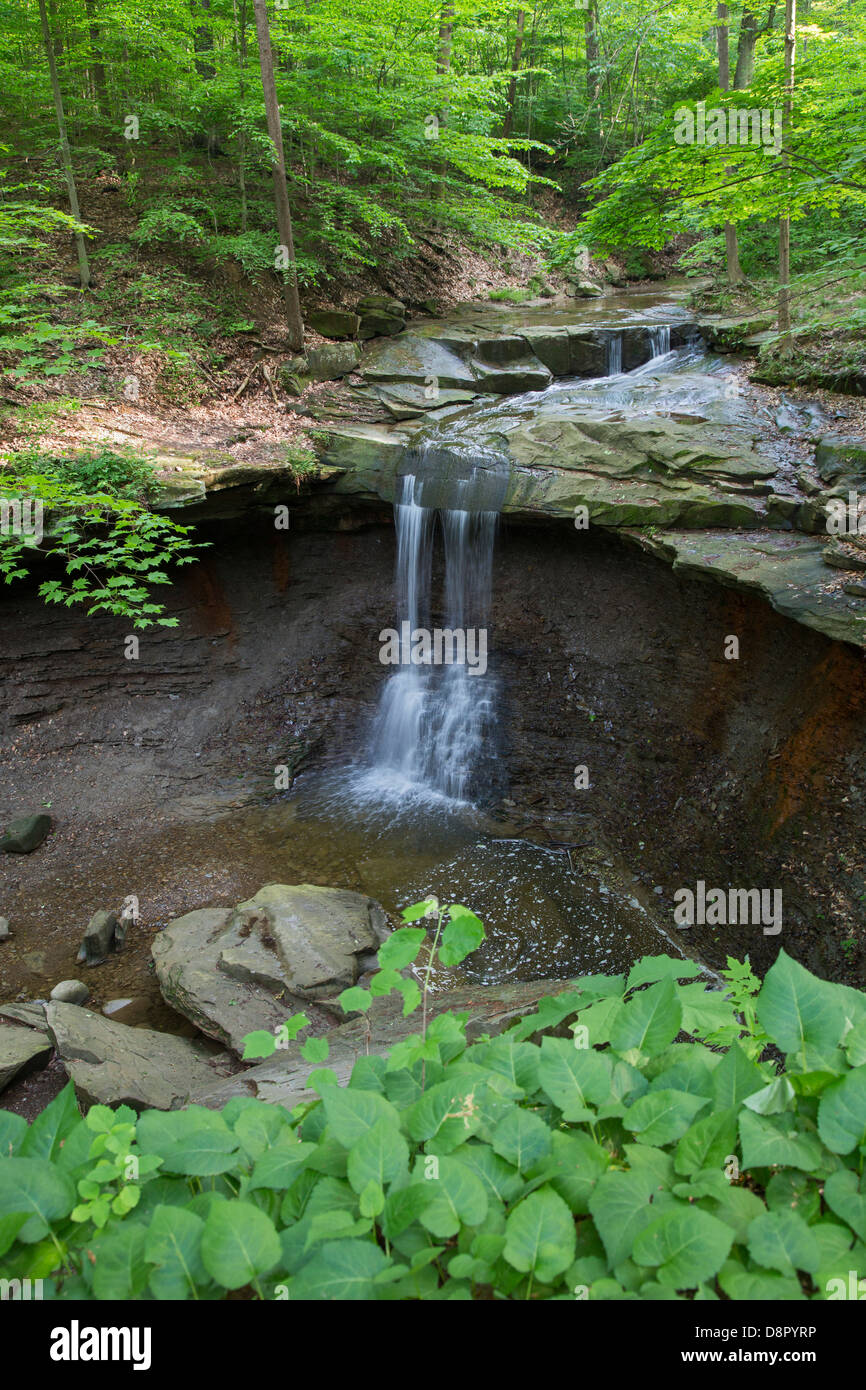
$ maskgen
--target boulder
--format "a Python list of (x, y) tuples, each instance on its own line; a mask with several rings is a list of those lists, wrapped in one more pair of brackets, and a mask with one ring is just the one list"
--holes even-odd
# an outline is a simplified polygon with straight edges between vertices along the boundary
[(38, 1069), (48, 1062), (51, 1051), (51, 1041), (45, 1032), (13, 1025), (0, 1025), (0, 1092), (19, 1074)]
[(356, 892), (308, 884), (292, 885), (271, 884), (235, 909), (202, 909), (175, 920), (155, 939), (151, 950), (164, 999), (206, 1033), (242, 1053), (244, 1036), (251, 1031), (278, 1029), (296, 1004), (334, 995), (355, 982), (387, 933), (386, 915), (376, 901)]
[(46, 1010), (46, 1025), (52, 1041), (74, 1084), (79, 1100), (89, 1104), (128, 1104), (137, 1110), (149, 1108), (169, 1110), (185, 1102), (193, 1091), (210, 1086), (229, 1073), (230, 1058), (207, 1043), (193, 1041), (143, 1028), (131, 1028), (69, 1003), (50, 1002)]
[(379, 336), (395, 336), (405, 329), (405, 319), (381, 311), (373, 311), (364, 314), (361, 320), (358, 336), (362, 339), (368, 339)]
[(86, 930), (81, 947), (76, 958), (77, 961), (92, 967), (103, 962), (115, 946), (115, 935), (118, 923), (115, 913), (100, 909), (92, 917)]
[(743, 317), (716, 317), (700, 321), (700, 330), (709, 348), (720, 353), (736, 352), (744, 347), (746, 339), (769, 330), (774, 326), (774, 315), (755, 315)]
[(52, 818), (43, 811), (17, 819), (7, 825), (6, 831), (0, 842), (0, 850), (9, 853), (31, 853), (45, 840), (52, 827)]
[(307, 325), (316, 332), (327, 338), (348, 339), (355, 337), (360, 327), (360, 319), (357, 313), (332, 308), (311, 310), (306, 317)]
[(362, 374), (368, 383), (386, 383), (411, 382), (426, 385), (432, 384), (442, 388), (469, 390), (477, 390), (475, 378), (472, 372), (456, 353), (441, 343), (429, 338), (407, 333), (397, 342), (376, 343), (364, 351), (360, 368)]
[(820, 440), (815, 453), (816, 470), (823, 481), (832, 482), (846, 474), (866, 474), (866, 441), (862, 438), (835, 436), (826, 436)]
[(406, 304), (392, 296), (375, 294), (367, 296), (358, 302), (356, 306), (356, 313), (362, 316), (374, 313), (383, 313), (394, 318), (405, 319), (406, 313)]
[(307, 350), (307, 373), (313, 380), (320, 381), (337, 380), (357, 369), (361, 355), (359, 346), (355, 343), (347, 342), (338, 344), (326, 344)]
[(89, 998), (89, 989), (83, 982), (73, 979), (60, 981), (50, 992), (50, 999), (54, 1001), (76, 1004), (82, 1004)]

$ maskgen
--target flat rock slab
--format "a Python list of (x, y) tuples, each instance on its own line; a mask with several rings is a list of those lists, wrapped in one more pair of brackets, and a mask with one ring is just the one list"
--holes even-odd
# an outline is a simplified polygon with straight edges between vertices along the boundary
[(0, 1025), (0, 1092), (25, 1068), (33, 1069), (47, 1062), (52, 1048), (52, 1043), (46, 1032), (8, 1024)]
[(384, 912), (376, 902), (362, 894), (315, 885), (269, 885), (235, 909), (202, 909), (175, 920), (155, 940), (152, 951), (161, 990), (167, 1001), (209, 1035), (242, 1053), (245, 1034), (258, 1030), (276, 1030), (303, 1000), (337, 993), (357, 981), (364, 958), (375, 953), (388, 931)]
[[(541, 998), (561, 993), (577, 984), (575, 980), (521, 982), (500, 986), (483, 986), (452, 991), (433, 997), (428, 1006), (429, 1019), (443, 1013), (468, 1013), (467, 1032), (470, 1042), (484, 1033), (497, 1035), (536, 1006)], [(268, 1060), (200, 1090), (190, 1097), (190, 1102), (218, 1109), (234, 1096), (249, 1096), (288, 1108), (317, 1098), (317, 1093), (306, 1087), (306, 1079), (315, 1068), (301, 1056), (299, 1043), (291, 1043)], [(376, 999), (368, 1013), (326, 1032), (330, 1050), (326, 1065), (335, 1073), (341, 1086), (347, 1084), (356, 1060), (363, 1055), (386, 1055), (402, 1039), (421, 1031), (421, 1012), (402, 1018), (402, 997), (391, 996)]]
[(89, 1104), (128, 1104), (137, 1110), (149, 1108), (168, 1110), (184, 1103), (194, 1090), (211, 1085), (228, 1074), (230, 1060), (226, 1054), (216, 1051), (210, 1044), (197, 1042), (143, 1028), (132, 1028), (109, 1020), (78, 1005), (53, 1002), (46, 1007), (46, 1023), (51, 1039), (75, 1086), (79, 1099)]
[(730, 532), (667, 531), (650, 536), (637, 531), (628, 532), (641, 546), (673, 561), (674, 571), (697, 573), (737, 588), (757, 591), (780, 613), (833, 638), (866, 647), (866, 602), (843, 592), (844, 575), (827, 567), (822, 557), (826, 538), (774, 531)]

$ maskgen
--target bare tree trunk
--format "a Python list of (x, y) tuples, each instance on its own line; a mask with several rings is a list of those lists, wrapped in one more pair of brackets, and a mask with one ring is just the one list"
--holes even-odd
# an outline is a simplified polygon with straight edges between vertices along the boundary
[[(720, 89), (727, 92), (730, 88), (730, 73), (728, 7), (725, 0), (717, 0), (717, 39), (719, 82)], [(727, 220), (724, 225), (727, 281), (729, 287), (734, 287), (742, 282), (743, 277), (739, 261), (738, 241), (736, 226)], [(725, 174), (732, 174), (732, 170), (728, 167)]]
[(525, 20), (525, 11), (521, 8), (517, 13), (516, 28), (516, 35), (511, 66), (511, 77), (507, 97), (507, 107), (503, 130), (503, 136), (509, 136), (512, 132), (516, 94), (517, 78), (521, 57)]
[(97, 103), (101, 116), (107, 123), (110, 119), (110, 112), (107, 89), (106, 74), (101, 45), (101, 30), (97, 21), (96, 0), (85, 0), (85, 9), (87, 14), (92, 61), (90, 67)]
[(287, 274), (284, 283), (284, 296), (288, 322), (288, 343), (294, 352), (303, 350), (304, 329), (299, 298), (290, 208), (289, 204), (281, 123), (275, 83), (266, 0), (254, 0), (254, 7), (261, 72), (269, 135), (274, 146), (276, 158), (273, 170), (275, 205), (278, 229), (281, 243), (286, 249), (288, 260)]
[[(790, 124), (793, 102), (796, 43), (796, 0), (786, 0), (785, 29), (785, 94), (783, 106), (782, 145), (781, 163), (785, 173), (785, 178), (790, 188)], [(791, 353), (790, 280), (790, 215), (779, 218), (779, 269), (778, 330), (783, 335), (780, 347), (783, 353)]]
[[(233, 0), (233, 8), (237, 37), (240, 74), (239, 85), (241, 104), (242, 106), (245, 93), (244, 77), (246, 54), (246, 0), (241, 0), (240, 21), (238, 19), (236, 0)], [(244, 235), (248, 229), (247, 196), (246, 192), (245, 165), (246, 141), (242, 127), (238, 133), (238, 166), (241, 207), (241, 230)]]
[[(71, 213), (77, 222), (81, 222), (80, 211), (63, 106), (55, 60), (55, 54), (44, 0), (38, 0), (44, 45), (47, 57), (61, 148), (61, 152), (66, 178)], [(81, 287), (86, 290), (90, 284), (90, 273), (84, 238), (82, 232), (76, 232), (75, 237)]]

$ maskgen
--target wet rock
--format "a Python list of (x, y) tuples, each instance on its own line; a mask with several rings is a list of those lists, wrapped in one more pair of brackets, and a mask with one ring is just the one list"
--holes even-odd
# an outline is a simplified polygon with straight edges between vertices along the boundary
[(0, 1092), (20, 1073), (35, 1070), (47, 1063), (51, 1052), (51, 1042), (46, 1033), (27, 1028), (10, 1025), (0, 1025)]
[(820, 440), (815, 453), (815, 461), (818, 474), (826, 482), (832, 482), (846, 474), (866, 474), (866, 439), (828, 435)]
[(41, 812), (16, 819), (9, 823), (0, 842), (0, 852), (30, 854), (41, 845), (52, 829), (52, 819), (50, 815)]
[(307, 350), (308, 374), (313, 380), (322, 381), (337, 380), (356, 370), (360, 361), (361, 353), (358, 344), (350, 342), (335, 344), (327, 344)]
[(475, 393), (470, 391), (441, 389), (434, 385), (422, 386), (410, 383), (404, 384), (396, 384), (375, 388), (375, 394), (394, 420), (410, 419), (431, 410), (449, 406), (470, 404), (475, 398)]
[(361, 319), (358, 336), (363, 340), (381, 336), (395, 336), (403, 332), (406, 326), (405, 321), (402, 317), (396, 317), (384, 312), (373, 312), (365, 313)]
[(578, 298), (597, 298), (602, 296), (604, 292), (603, 288), (592, 281), (587, 279), (581, 279), (570, 282), (570, 291), (573, 297)]
[(60, 981), (50, 992), (50, 999), (54, 1001), (76, 1004), (83, 1004), (89, 998), (89, 988), (83, 982), (73, 979)]
[(242, 1052), (244, 1035), (257, 1029), (274, 1030), (284, 1022), (293, 1000), (301, 1001), (334, 995), (358, 980), (362, 960), (387, 936), (386, 918), (378, 903), (362, 894), (310, 884), (288, 885), (271, 884), (235, 909), (202, 909), (175, 920), (156, 939), (151, 950), (164, 999), (206, 1033)]
[(316, 332), (327, 338), (342, 339), (349, 339), (355, 337), (360, 327), (360, 318), (357, 313), (336, 309), (321, 309), (310, 311), (307, 315), (307, 324)]
[(100, 909), (92, 917), (87, 928), (76, 960), (91, 967), (100, 964), (107, 958), (115, 943), (115, 933), (118, 925), (116, 915), (112, 912)]
[(53, 1002), (46, 1008), (46, 1023), (50, 1037), (73, 1082), (79, 1099), (88, 1104), (128, 1104), (137, 1110), (152, 1108), (167, 1110), (184, 1103), (194, 1090), (211, 1085), (226, 1073), (229, 1058), (209, 1045), (142, 1028), (131, 1028), (73, 1004)]
[(527, 356), (520, 360), (501, 365), (483, 362), (476, 358), (471, 360), (470, 364), (476, 379), (479, 392), (506, 395), (545, 390), (552, 380), (552, 372), (536, 358)]
[(434, 384), (441, 388), (475, 389), (475, 377), (467, 365), (452, 350), (441, 343), (419, 335), (406, 333), (398, 342), (376, 343), (364, 351), (360, 369), (366, 381), (373, 383), (413, 382), (423, 385)]

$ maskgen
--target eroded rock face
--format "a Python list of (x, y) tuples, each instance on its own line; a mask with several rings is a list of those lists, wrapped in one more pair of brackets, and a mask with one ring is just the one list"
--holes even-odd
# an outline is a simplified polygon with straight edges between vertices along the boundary
[(284, 1022), (295, 1001), (333, 995), (354, 983), (371, 960), (388, 931), (385, 913), (375, 901), (360, 893), (308, 884), (290, 885), (271, 884), (235, 909), (203, 909), (174, 920), (154, 942), (152, 951), (161, 990), (168, 1003), (191, 1019), (202, 1031), (242, 1053), (244, 1035), (255, 1030), (275, 1030)]
[(196, 1088), (211, 1086), (229, 1073), (229, 1058), (212, 1046), (144, 1028), (133, 1028), (111, 1021), (75, 1004), (50, 1002), (45, 1011), (47, 1031), (74, 1084), (78, 1098), (86, 1103), (128, 1104), (137, 1110), (152, 1108), (167, 1110), (182, 1104)]

